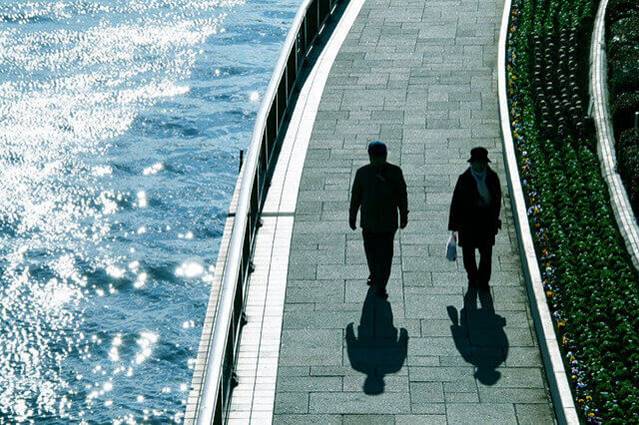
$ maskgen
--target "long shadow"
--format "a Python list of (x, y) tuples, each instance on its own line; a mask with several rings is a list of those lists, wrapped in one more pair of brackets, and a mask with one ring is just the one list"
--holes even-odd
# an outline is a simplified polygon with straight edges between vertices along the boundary
[(371, 395), (384, 393), (384, 375), (397, 372), (402, 368), (407, 355), (408, 337), (408, 331), (402, 327), (399, 331), (393, 325), (393, 316), (389, 302), (376, 296), (373, 290), (369, 290), (364, 303), (360, 323), (357, 330), (357, 338), (354, 332), (354, 323), (347, 324), (346, 331), (347, 353), (354, 370), (367, 374), (363, 387), (364, 393)]
[[(501, 373), (496, 370), (507, 358), (510, 344), (504, 331), (506, 324), (505, 318), (495, 314), (493, 301), (489, 291), (470, 288), (464, 296), (464, 307), (459, 314), (454, 306), (447, 306), (448, 314), (452, 322), (451, 331), (457, 349), (465, 360), (476, 367), (475, 376), (483, 385), (493, 385), (501, 378)], [(477, 309), (477, 299), (478, 295), (481, 307)]]

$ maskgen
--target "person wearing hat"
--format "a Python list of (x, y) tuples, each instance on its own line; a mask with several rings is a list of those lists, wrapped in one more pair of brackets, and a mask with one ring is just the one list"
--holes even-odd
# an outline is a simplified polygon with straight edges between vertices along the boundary
[(387, 155), (387, 147), (382, 141), (373, 141), (368, 144), (368, 151), (370, 163), (358, 169), (353, 182), (349, 212), (349, 224), (352, 230), (356, 230), (356, 221), (357, 213), (360, 209), (360, 225), (362, 229), (364, 246), (369, 272), (368, 284), (374, 288), (377, 295), (383, 298), (387, 298), (386, 286), (390, 276), (393, 254), (394, 236), (398, 228), (405, 228), (408, 220), (408, 209), (406, 185), (401, 168), (386, 161)]
[[(495, 236), (501, 227), (501, 222), (499, 218), (502, 193), (498, 176), (489, 166), (488, 151), (482, 147), (476, 147), (471, 150), (470, 166), (458, 179), (453, 193), (450, 211), (448, 229), (452, 232), (458, 243), (462, 248), (463, 262), (468, 278), (469, 286), (487, 289), (489, 283), (491, 271), (492, 248), (495, 242)], [(477, 249), (480, 255), (480, 262), (478, 268), (475, 255)]]

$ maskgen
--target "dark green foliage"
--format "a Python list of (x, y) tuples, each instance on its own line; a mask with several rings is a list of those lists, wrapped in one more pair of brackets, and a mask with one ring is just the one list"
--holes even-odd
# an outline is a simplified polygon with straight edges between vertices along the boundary
[[(639, 374), (639, 277), (631, 262), (611, 208), (607, 187), (601, 174), (594, 136), (586, 130), (583, 118), (587, 103), (588, 49), (592, 31), (592, 19), (599, 2), (590, 0), (516, 0), (513, 4), (507, 69), (513, 138), (515, 142), (523, 188), (545, 290), (558, 333), (566, 367), (572, 383), (578, 409), (584, 421), (591, 424), (639, 424), (639, 388), (635, 383)], [(627, 155), (639, 159), (639, 150), (632, 146)], [(623, 167), (637, 169), (636, 162), (627, 159)], [(629, 5), (630, 11), (637, 2), (613, 1), (617, 5)]]
[(608, 62), (610, 76), (609, 74), (610, 89), (615, 95), (625, 91), (639, 90), (639, 74), (638, 70), (639, 64), (639, 49), (633, 46), (624, 46), (619, 49), (618, 58), (612, 59)]
[(637, 132), (632, 130), (628, 130), (627, 133), (635, 133), (626, 138), (632, 140), (626, 140), (623, 142), (627, 143), (619, 153), (618, 158), (618, 165), (619, 171), (625, 183), (632, 206), (635, 213), (639, 212), (639, 138)]
[(607, 53), (610, 58), (620, 58), (623, 56), (618, 52), (625, 46), (627, 46), (636, 48), (639, 43), (639, 13), (612, 22), (608, 31), (607, 32)]
[(618, 129), (621, 130), (630, 128), (634, 126), (634, 118), (635, 112), (639, 112), (639, 90), (635, 91), (621, 93), (613, 98), (612, 110), (614, 126)]
[(639, 111), (639, 0), (611, 0), (607, 7), (607, 25), (606, 40), (608, 59), (610, 98), (615, 133), (618, 165), (619, 171), (631, 201), (635, 215), (639, 216), (639, 173), (636, 144), (636, 132), (628, 132), (634, 125), (634, 118), (635, 112)]
[(633, 129), (629, 129), (622, 132), (622, 133), (618, 143), (618, 147), (622, 149), (627, 149), (634, 146), (639, 146), (639, 130)]
[(628, 129), (623, 131), (618, 139), (616, 150), (617, 150), (617, 158), (618, 170), (621, 176), (627, 191), (635, 215), (639, 216), (639, 130)]
[(639, 2), (636, 0), (610, 0), (608, 3), (606, 13), (606, 18), (608, 23), (613, 22), (625, 17), (633, 15), (639, 14)]

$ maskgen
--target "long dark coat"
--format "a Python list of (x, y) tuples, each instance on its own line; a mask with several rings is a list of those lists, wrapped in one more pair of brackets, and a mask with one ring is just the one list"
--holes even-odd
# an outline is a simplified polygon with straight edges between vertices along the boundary
[(453, 194), (450, 211), (448, 229), (452, 231), (458, 231), (459, 235), (458, 244), (461, 246), (478, 247), (487, 243), (494, 245), (497, 232), (501, 225), (499, 218), (502, 196), (499, 178), (492, 169), (487, 168), (486, 184), (491, 195), (491, 201), (488, 207), (480, 207), (480, 196), (475, 179), (472, 175), (469, 167), (464, 173), (459, 176)]
[(349, 220), (354, 223), (359, 209), (361, 208), (360, 219), (360, 225), (362, 229), (372, 232), (395, 232), (398, 227), (398, 219), (406, 220), (408, 212), (407, 193), (406, 185), (401, 168), (393, 164), (387, 162), (380, 164), (368, 164), (358, 169), (353, 182), (349, 212)]

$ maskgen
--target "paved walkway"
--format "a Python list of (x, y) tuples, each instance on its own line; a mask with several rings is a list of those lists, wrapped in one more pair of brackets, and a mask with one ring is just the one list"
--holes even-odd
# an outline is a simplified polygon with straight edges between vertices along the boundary
[[(553, 424), (553, 416), (521, 274), (501, 154), (495, 72), (499, 20), (502, 6), (500, 0), (367, 0), (335, 61), (321, 101), (303, 171), (292, 236), (273, 420), (277, 424)], [(402, 166), (409, 188), (409, 226), (396, 236), (396, 253), (387, 303), (367, 294), (367, 272), (360, 231), (351, 232), (347, 223), (348, 196), (355, 170), (367, 162), (366, 141), (379, 138), (390, 146), (389, 161)], [(505, 193), (503, 212), (504, 230), (498, 235), (494, 255), (491, 297), (465, 294), (466, 283), (462, 265), (444, 260), (448, 208), (455, 179), (466, 168), (469, 149), (477, 144), (488, 148)]]

